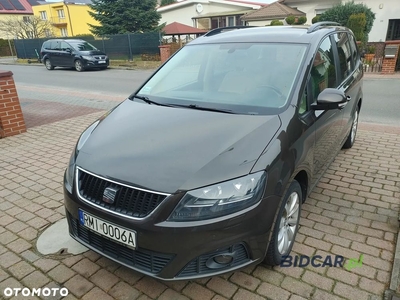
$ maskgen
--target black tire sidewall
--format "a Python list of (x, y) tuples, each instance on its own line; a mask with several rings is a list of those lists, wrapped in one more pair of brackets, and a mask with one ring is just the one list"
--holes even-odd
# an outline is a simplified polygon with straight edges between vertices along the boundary
[(297, 192), (299, 196), (299, 215), (297, 223), (297, 229), (294, 235), (294, 240), (295, 240), (299, 226), (300, 216), (302, 204), (302, 190), (300, 185), (297, 180), (293, 180), (290, 185), (284, 197), (278, 212), (275, 223), (273, 231), (264, 262), (269, 265), (279, 265), (281, 262), (283, 256), (289, 255), (291, 251), (295, 241), (293, 241), (288, 250), (288, 252), (283, 255), (280, 254), (277, 247), (278, 241), (279, 226), (281, 218), (283, 214), (285, 207), (290, 195), (294, 192)]

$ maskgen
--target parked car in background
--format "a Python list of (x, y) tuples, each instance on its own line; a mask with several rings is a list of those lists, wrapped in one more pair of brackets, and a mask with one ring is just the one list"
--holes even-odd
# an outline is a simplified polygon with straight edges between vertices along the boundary
[(72, 154), (64, 178), (64, 197), (70, 235), (79, 242), (109, 258), (147, 275), (165, 280), (185, 280), (217, 275), (262, 262), (276, 266), (291, 252), (299, 225), (301, 206), (341, 148), (351, 148), (355, 141), (363, 96), (362, 87), (363, 71), (355, 38), (350, 30), (330, 22), (323, 22), (307, 26), (281, 26), (250, 28), (221, 28), (213, 30), (189, 43), (172, 57), (126, 100), (91, 125), (82, 133)]
[(77, 39), (52, 39), (44, 42), (40, 52), (42, 61), (48, 70), (52, 70), (56, 67), (73, 67), (76, 71), (80, 72), (88, 69), (92, 69), (96, 68), (101, 69), (106, 69), (109, 64), (109, 58), (105, 53), (99, 50), (89, 43), (83, 40)]

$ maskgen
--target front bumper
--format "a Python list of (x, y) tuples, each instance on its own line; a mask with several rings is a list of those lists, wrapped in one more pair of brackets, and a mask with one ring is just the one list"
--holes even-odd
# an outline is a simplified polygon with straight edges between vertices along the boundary
[[(264, 258), (268, 244), (269, 233), (279, 200), (275, 195), (265, 198), (255, 207), (240, 215), (199, 222), (165, 222), (166, 218), (175, 206), (181, 195), (177, 196), (172, 195), (161, 203), (152, 214), (145, 218), (137, 220), (123, 217), (96, 207), (80, 198), (73, 189), (69, 193), (64, 181), (64, 193), (66, 213), (68, 221), (70, 235), (75, 239), (89, 248), (103, 255), (128, 267), (152, 277), (164, 280), (186, 280), (212, 276), (232, 271), (259, 262)], [(79, 224), (78, 212), (79, 208), (92, 215), (120, 226), (137, 231), (137, 249), (133, 250), (98, 234)], [(222, 266), (210, 266), (209, 262), (217, 255), (231, 253), (234, 258), (232, 262)]]
[[(83, 59), (83, 64), (85, 69), (98, 68), (105, 68), (109, 66), (109, 59), (103, 60), (89, 60)], [(103, 62), (104, 60), (104, 64)]]

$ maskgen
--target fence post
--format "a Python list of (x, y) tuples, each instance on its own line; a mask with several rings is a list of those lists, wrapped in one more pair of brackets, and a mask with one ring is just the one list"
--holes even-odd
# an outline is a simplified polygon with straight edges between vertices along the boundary
[(21, 42), (22, 40), (22, 44), (24, 52), (24, 59), (27, 59), (27, 56), (25, 46), (24, 40), (22, 38)]
[(128, 36), (129, 52), (129, 61), (132, 61), (133, 60), (132, 51), (131, 44), (130, 33), (127, 34)]
[(104, 36), (102, 36), (102, 42), (103, 48), (103, 52), (106, 53), (104, 40)]

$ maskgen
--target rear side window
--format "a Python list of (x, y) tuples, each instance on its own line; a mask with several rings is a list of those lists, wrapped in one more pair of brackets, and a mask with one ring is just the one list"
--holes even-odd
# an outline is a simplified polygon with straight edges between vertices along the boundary
[(348, 77), (352, 72), (354, 68), (354, 65), (352, 57), (352, 51), (350, 45), (350, 44), (347, 33), (344, 32), (340, 33), (334, 34), (334, 39), (337, 45), (338, 54), (339, 58), (340, 72), (341, 79), (344, 79)]
[(60, 50), (60, 42), (58, 41), (52, 41), (51, 44), (51, 50)]
[(311, 95), (314, 101), (316, 100), (318, 96), (324, 89), (329, 88), (337, 88), (336, 75), (336, 70), (334, 60), (332, 44), (330, 38), (331, 37), (326, 37), (322, 42), (319, 47), (315, 56), (312, 69), (311, 70)]
[(354, 37), (352, 34), (348, 34), (349, 36), (350, 47), (351, 47), (352, 58), (354, 66), (356, 66), (359, 59), (360, 59), (359, 54), (359, 53), (355, 38)]
[(45, 42), (44, 43), (42, 47), (44, 48), (42, 49), (51, 50), (51, 41), (47, 41)]

